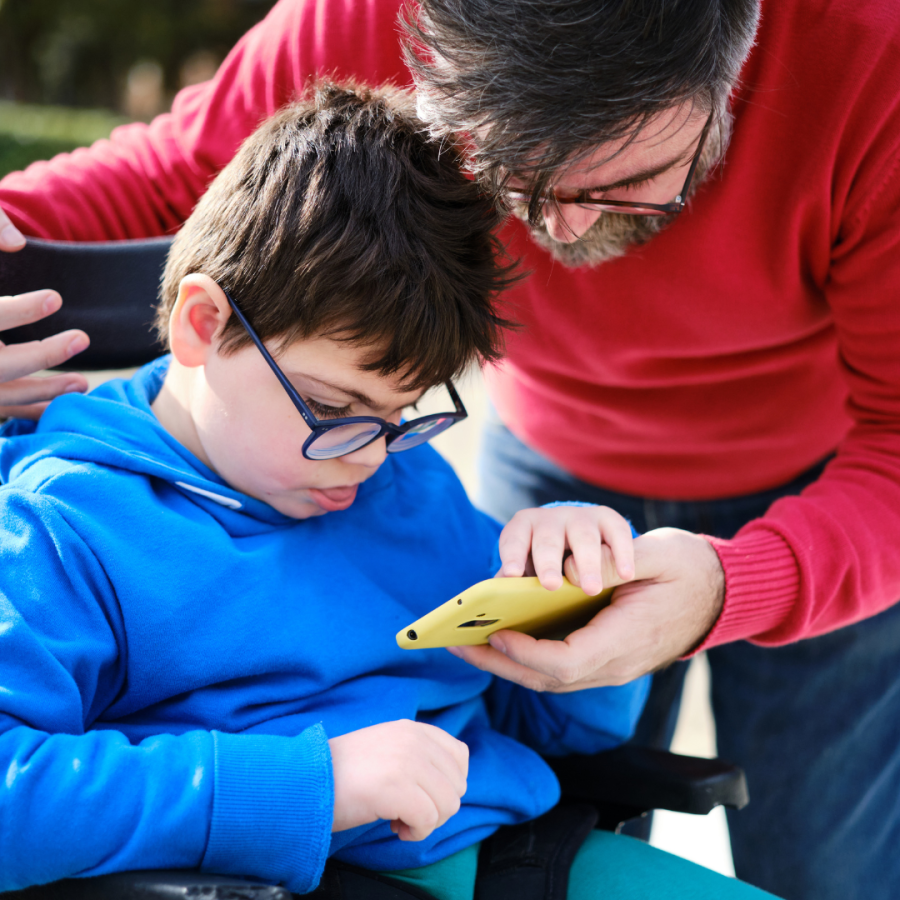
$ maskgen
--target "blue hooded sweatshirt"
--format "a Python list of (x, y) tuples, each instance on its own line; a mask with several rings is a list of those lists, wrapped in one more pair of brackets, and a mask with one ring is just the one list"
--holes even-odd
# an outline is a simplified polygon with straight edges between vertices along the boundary
[[(393, 638), (401, 627), (495, 570), (499, 524), (474, 509), (449, 466), (428, 446), (388, 457), (348, 510), (297, 521), (231, 488), (164, 430), (150, 409), (169, 364), (163, 357), (127, 381), (112, 381), (86, 396), (68, 395), (53, 402), (39, 423), (8, 422), (0, 450), (0, 891), (69, 877), (148, 868), (192, 868), (257, 877), (302, 893), (316, 887), (329, 854), (375, 870), (410, 868), (435, 862), (489, 835), (498, 826), (542, 814), (558, 799), (558, 783), (539, 753), (595, 752), (628, 738), (646, 697), (647, 679), (625, 686), (558, 695), (538, 694), (492, 678), (442, 650), (401, 651)], [(431, 723), (469, 744), (469, 785), (460, 811), (423, 842), (401, 842), (383, 821), (332, 835), (333, 787), (328, 737), (403, 717)]]

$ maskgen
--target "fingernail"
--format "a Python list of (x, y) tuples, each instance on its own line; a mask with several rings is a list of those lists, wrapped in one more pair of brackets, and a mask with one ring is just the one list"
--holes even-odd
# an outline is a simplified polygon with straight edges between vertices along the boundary
[(76, 382), (72, 382), (74, 383), (67, 384), (64, 389), (63, 393), (79, 392), (83, 392), (83, 384)]
[(60, 305), (60, 299), (58, 295), (54, 294), (49, 294), (45, 299), (42, 306), (42, 310), (45, 315), (51, 314), (59, 309)]
[(593, 596), (600, 593), (602, 591), (603, 587), (601, 582), (595, 582), (591, 581), (581, 587), (588, 596)]
[(446, 647), (445, 649), (451, 654), (456, 657), (460, 658), (462, 655), (458, 647)]
[(489, 642), (492, 647), (502, 653), (506, 654), (506, 646), (502, 638), (498, 637), (495, 635), (491, 635), (489, 638)]
[(0, 233), (0, 243), (10, 247), (17, 247), (25, 244), (25, 237), (11, 224), (5, 227)]
[(89, 343), (88, 339), (84, 335), (79, 335), (72, 340), (68, 346), (67, 351), (70, 356), (77, 354), (83, 351), (88, 347)]

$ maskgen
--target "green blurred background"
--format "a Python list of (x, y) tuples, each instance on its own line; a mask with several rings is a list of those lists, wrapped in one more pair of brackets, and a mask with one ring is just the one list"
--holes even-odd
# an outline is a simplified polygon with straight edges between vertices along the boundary
[(270, 10), (276, 0), (0, 0), (0, 175), (107, 136), (114, 126), (128, 121), (147, 120), (168, 108), (175, 93), (183, 86), (206, 80), (238, 39)]

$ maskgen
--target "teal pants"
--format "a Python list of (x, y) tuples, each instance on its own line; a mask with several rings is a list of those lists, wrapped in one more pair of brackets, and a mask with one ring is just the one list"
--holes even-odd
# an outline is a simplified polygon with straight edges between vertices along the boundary
[[(568, 900), (719, 900), (771, 900), (773, 895), (657, 849), (639, 840), (603, 831), (593, 831), (578, 852), (570, 873)], [(384, 874), (398, 880), (413, 884), (432, 894), (438, 900), (473, 900), (478, 854), (477, 844), (429, 866)]]

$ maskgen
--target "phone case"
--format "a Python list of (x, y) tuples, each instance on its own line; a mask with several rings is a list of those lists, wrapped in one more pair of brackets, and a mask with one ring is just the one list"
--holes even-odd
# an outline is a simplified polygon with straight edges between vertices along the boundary
[(404, 649), (420, 649), (453, 646), (486, 644), (491, 634), (502, 629), (510, 629), (526, 633), (535, 637), (560, 639), (587, 623), (600, 609), (609, 604), (613, 587), (591, 597), (567, 580), (555, 592), (543, 588), (536, 577), (489, 579), (476, 584), (399, 631), (396, 636), (397, 644)]

